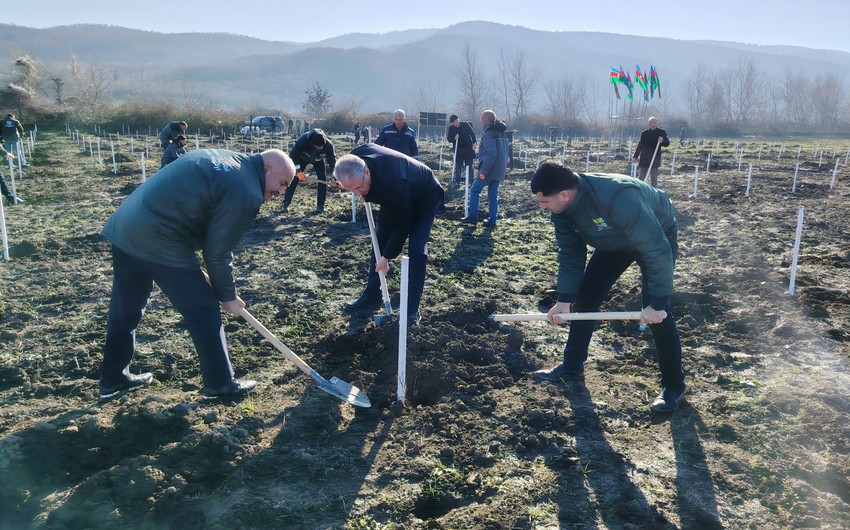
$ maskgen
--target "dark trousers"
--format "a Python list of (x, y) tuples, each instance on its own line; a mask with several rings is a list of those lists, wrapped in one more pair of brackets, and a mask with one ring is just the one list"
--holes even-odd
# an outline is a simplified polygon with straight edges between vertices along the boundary
[(129, 366), (134, 353), (135, 331), (142, 317), (155, 282), (183, 317), (198, 354), (204, 387), (215, 387), (223, 385), (230, 381), (234, 374), (227, 349), (220, 311), (220, 304), (212, 288), (206, 281), (200, 269), (180, 269), (138, 259), (113, 246), (113, 260), (114, 278), (107, 322), (107, 334), (100, 382), (102, 386), (111, 386), (120, 382), (129, 374)]
[(6, 197), (8, 201), (13, 204), (14, 202), (14, 195), (10, 187), (8, 187), (4, 176), (0, 171), (0, 192), (2, 192), (2, 195)]
[(650, 182), (653, 187), (657, 187), (658, 181), (659, 166), (655, 166), (651, 170), (647, 167), (638, 167), (638, 177), (641, 181), (645, 181), (648, 172), (651, 178)]
[[(428, 243), (436, 212), (413, 219), (408, 240), (409, 269), (408, 274), (408, 316), (418, 311), (424, 287), (428, 257)], [(370, 252), (369, 278), (364, 293), (369, 296), (380, 297), (380, 279), (378, 273), (374, 271), (376, 262), (374, 252)], [(385, 220), (379, 211), (376, 220), (376, 234), (380, 250), (383, 251), (391, 233), (390, 222)]]
[[(647, 284), (645, 267), (639, 254), (635, 252), (606, 252), (595, 250), (588, 262), (573, 309), (576, 312), (596, 312), (615, 282), (632, 263), (637, 262), (640, 267), (642, 275), (642, 292), (647, 294)], [(684, 376), (680, 338), (672, 312), (670, 303), (664, 309), (668, 315), (661, 323), (649, 325), (656, 347), (662, 386), (678, 388), (684, 386)], [(583, 366), (588, 356), (588, 349), (592, 334), (598, 321), (570, 321), (569, 334), (564, 353), (564, 366), (571, 371), (583, 371)], [(673, 254), (674, 264), (678, 253), (676, 226), (667, 235)], [(644, 297), (643, 308), (649, 304)]]
[[(299, 178), (293, 178), (284, 195), (284, 204), (287, 205), (291, 203), (294, 194), (299, 182)], [(327, 187), (326, 184), (318, 183), (317, 198), (317, 209), (323, 209), (325, 204)], [(318, 180), (326, 181), (326, 174), (324, 162), (319, 162), (313, 165), (317, 176)]]
[(465, 167), (468, 167), (470, 172), (470, 179), (477, 177), (473, 173), (473, 159), (474, 153), (472, 149), (458, 148), (456, 159), (454, 165), (454, 169), (452, 181), (457, 184), (464, 183)]

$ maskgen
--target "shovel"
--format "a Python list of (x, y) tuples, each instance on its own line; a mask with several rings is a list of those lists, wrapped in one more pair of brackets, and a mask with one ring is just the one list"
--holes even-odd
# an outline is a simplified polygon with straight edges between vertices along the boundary
[[(357, 406), (367, 408), (371, 407), (371, 403), (367, 395), (357, 387), (340, 379), (335, 376), (328, 380), (323, 377), (293, 352), (244, 308), (239, 308), (239, 315), (269, 341), (272, 345), (301, 370), (312, 378), (321, 390), (341, 400)], [(202, 272), (208, 284), (210, 280), (206, 272)]]
[[(595, 312), (573, 313), (559, 313), (558, 316), (564, 320), (640, 320), (641, 316), (641, 311), (632, 311), (630, 312)], [(525, 314), (492, 314), (487, 317), (488, 321), (498, 322), (503, 321), (543, 321), (547, 320), (547, 313), (527, 313)]]
[(359, 407), (369, 408), (371, 403), (367, 395), (358, 388), (334, 376), (329, 381), (324, 378), (293, 352), (244, 308), (240, 308), (239, 314), (244, 319), (262, 335), (278, 350), (299, 368), (313, 379), (321, 390), (341, 400)]
[[(386, 316), (376, 315), (374, 319), (376, 323), (380, 324), (386, 319), (388, 320), (392, 318), (392, 312), (386, 277), (384, 272), (379, 272), (382, 295)], [(370, 202), (364, 202), (369, 226), (372, 244), (376, 262), (381, 258), (371, 206)]]

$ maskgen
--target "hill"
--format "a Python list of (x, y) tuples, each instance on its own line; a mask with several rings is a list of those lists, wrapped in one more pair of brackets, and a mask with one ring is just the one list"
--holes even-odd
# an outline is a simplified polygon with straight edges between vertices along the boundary
[[(675, 105), (675, 90), (698, 68), (721, 69), (751, 58), (768, 76), (781, 77), (786, 70), (811, 76), (850, 70), (850, 53), (785, 46), (758, 46), (733, 42), (691, 41), (589, 32), (548, 32), (486, 22), (465, 22), (441, 29), (398, 31), (375, 35), (352, 33), (310, 44), (268, 41), (228, 34), (166, 34), (100, 25), (78, 25), (36, 29), (0, 24), (0, 56), (8, 64), (23, 53), (43, 62), (47, 70), (65, 73), (70, 54), (75, 52), (80, 62), (98, 62), (113, 72), (116, 97), (170, 97), (179, 102), (188, 94), (206, 103), (235, 107), (258, 105), (299, 113), (306, 89), (317, 80), (341, 102), (353, 99), (361, 102), (360, 112), (381, 111), (401, 106), (412, 109), (417, 105), (417, 92), (425, 91), (444, 108), (419, 110), (443, 110), (455, 106), (459, 96), (453, 69), (466, 42), (477, 52), (486, 76), (498, 76), (497, 57), (502, 49), (509, 57), (516, 50), (524, 50), (528, 63), (540, 67), (546, 79), (583, 76), (592, 81), (602, 100), (608, 98), (607, 78), (609, 67), (621, 65), (630, 72), (637, 63), (647, 69), (651, 63), (657, 67), (671, 101), (660, 103)], [(535, 91), (532, 109), (542, 106), (543, 90)]]

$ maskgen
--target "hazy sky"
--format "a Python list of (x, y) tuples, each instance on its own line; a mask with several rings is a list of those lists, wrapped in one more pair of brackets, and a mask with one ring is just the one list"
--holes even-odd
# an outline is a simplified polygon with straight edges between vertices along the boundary
[(687, 39), (725, 40), (750, 44), (784, 44), (850, 52), (850, 0), (547, 0), (417, 0), (302, 0), (295, 2), (284, 0), (186, 0), (131, 2), (111, 0), (47, 0), (45, 8), (34, 8), (32, 4), (18, 2), (19, 10), (3, 9), (2, 22), (37, 28), (80, 23), (100, 23), (163, 32), (225, 32), (272, 40), (312, 42), (347, 33), (383, 33), (402, 29), (443, 28), (462, 21), (483, 20), (549, 31), (594, 31)]

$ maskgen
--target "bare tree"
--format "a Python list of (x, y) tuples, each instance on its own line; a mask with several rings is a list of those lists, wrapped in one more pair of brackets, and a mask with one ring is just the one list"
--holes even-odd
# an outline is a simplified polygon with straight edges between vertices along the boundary
[(847, 89), (843, 82), (841, 77), (833, 73), (827, 73), (816, 76), (810, 90), (813, 112), (816, 121), (825, 131), (836, 131), (843, 117), (841, 110), (847, 103)]
[(765, 84), (765, 92), (764, 103), (761, 115), (761, 122), (765, 125), (774, 129), (788, 125), (787, 115), (784, 110), (783, 87), (780, 83), (767, 80)]
[(551, 120), (556, 123), (574, 122), (578, 120), (579, 112), (579, 100), (577, 96), (577, 89), (575, 81), (572, 77), (566, 76), (558, 80), (549, 79), (543, 83), (543, 87), (546, 98), (546, 105), (545, 109)]
[(89, 123), (95, 123), (102, 119), (108, 104), (107, 96), (111, 86), (110, 77), (102, 66), (98, 63), (92, 63), (86, 66), (81, 66), (78, 62), (76, 55), (72, 53), (69, 67), (69, 71), (76, 90), (76, 104), (74, 110), (81, 121)]
[(302, 106), (303, 110), (309, 115), (319, 118), (322, 118), (330, 112), (332, 107), (331, 100), (332, 95), (322, 87), (319, 81), (316, 81), (312, 88), (304, 91), (307, 97)]
[(454, 70), (456, 82), (461, 93), (459, 104), (466, 116), (477, 117), (483, 109), (483, 103), (487, 95), (487, 87), (484, 72), (479, 62), (478, 55), (467, 41), (455, 66)]
[(577, 110), (579, 110), (579, 115), (585, 119), (589, 125), (593, 126), (598, 125), (598, 120), (604, 109), (605, 105), (605, 98), (601, 95), (606, 92), (602, 90), (591, 81), (586, 74), (582, 72), (578, 76), (575, 83), (575, 98), (577, 102)]
[(740, 57), (736, 65), (729, 70), (729, 83), (728, 88), (730, 117), (738, 126), (750, 125), (753, 117), (763, 103), (763, 99), (765, 84), (764, 74), (760, 71), (756, 62), (752, 57), (747, 59)]
[(688, 113), (690, 117), (691, 123), (695, 128), (701, 128), (707, 119), (708, 113), (708, 108), (709, 88), (708, 81), (709, 73), (705, 64), (698, 64), (695, 68), (691, 76), (686, 79), (684, 87), (684, 92)]
[(710, 77), (709, 82), (709, 87), (706, 108), (706, 125), (711, 126), (716, 126), (724, 124), (729, 124), (734, 121), (730, 104), (731, 98), (731, 88), (732, 82), (730, 69), (726, 69)]
[(533, 92), (543, 75), (543, 71), (539, 66), (530, 64), (527, 58), (525, 50), (517, 50), (511, 58), (509, 63), (508, 78), (510, 83), (513, 108), (513, 118), (520, 118), (528, 113), (528, 106), (532, 98)]
[(437, 80), (429, 80), (427, 86), (418, 85), (414, 92), (412, 99), (413, 99), (414, 109), (426, 112), (433, 112), (442, 107), (444, 98), (445, 86), (441, 78)]
[(510, 72), (511, 68), (509, 60), (505, 54), (504, 48), (500, 47), (497, 62), (497, 73), (493, 80), (492, 85), (498, 92), (498, 97), (503, 106), (506, 119), (510, 120), (512, 116), (513, 103), (512, 102), (512, 92), (510, 78)]
[(786, 66), (784, 80), (781, 87), (781, 95), (786, 119), (788, 123), (793, 125), (802, 130), (808, 127), (811, 122), (811, 93), (808, 80), (805, 75), (799, 72), (795, 72)]
[(57, 75), (49, 77), (52, 84), (52, 88), (55, 94), (55, 102), (60, 105), (63, 105), (62, 92), (65, 82), (62, 78)]

